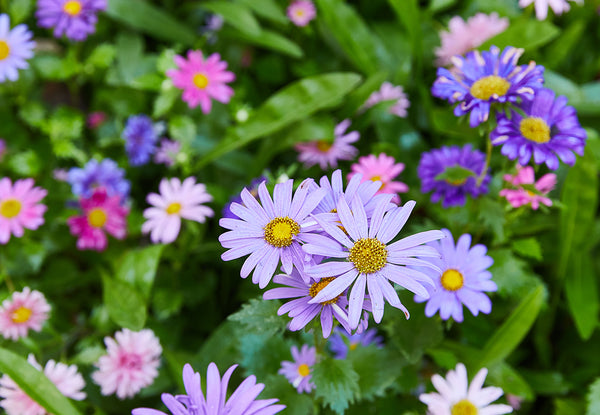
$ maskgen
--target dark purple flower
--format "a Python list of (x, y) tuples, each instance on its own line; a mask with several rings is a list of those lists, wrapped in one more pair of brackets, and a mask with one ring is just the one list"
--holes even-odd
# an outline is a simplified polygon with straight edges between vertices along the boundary
[(365, 347), (366, 347), (372, 344), (379, 348), (383, 348), (383, 338), (377, 335), (377, 330), (373, 328), (357, 334), (350, 335), (345, 331), (338, 327), (336, 327), (333, 334), (329, 340), (329, 349), (333, 352), (336, 359), (345, 359), (349, 351), (355, 350), (359, 345)]
[(130, 116), (127, 121), (125, 129), (123, 131), (122, 135), (125, 140), (125, 147), (131, 166), (139, 166), (148, 163), (152, 154), (155, 152), (156, 148), (155, 146), (158, 139), (158, 136), (155, 130), (154, 125), (150, 117), (142, 114), (134, 116)]
[(121, 201), (124, 202), (128, 195), (130, 190), (130, 182), (125, 179), (125, 174), (124, 170), (119, 168), (116, 162), (108, 158), (99, 162), (94, 159), (90, 160), (83, 168), (71, 168), (68, 173), (67, 181), (71, 184), (73, 193), (77, 196), (88, 198), (92, 196), (94, 189), (101, 187), (105, 188), (109, 196), (118, 195), (121, 197)]
[(38, 7), (36, 14), (39, 26), (45, 28), (54, 28), (54, 36), (58, 38), (64, 35), (68, 38), (75, 41), (82, 41), (95, 32), (97, 20), (97, 13), (106, 9), (107, 5), (106, 0), (38, 0)]

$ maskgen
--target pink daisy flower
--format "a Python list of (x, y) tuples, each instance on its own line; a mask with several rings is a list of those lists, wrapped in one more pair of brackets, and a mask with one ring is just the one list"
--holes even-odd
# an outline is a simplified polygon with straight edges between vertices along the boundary
[(354, 175), (358, 173), (362, 174), (362, 182), (369, 180), (382, 182), (381, 186), (377, 193), (378, 194), (386, 193), (395, 195), (392, 201), (396, 203), (400, 203), (400, 199), (396, 193), (403, 193), (408, 191), (408, 187), (404, 182), (393, 181), (404, 169), (405, 165), (402, 163), (396, 163), (394, 158), (383, 153), (378, 156), (372, 155), (360, 157), (358, 162), (351, 166), (352, 172), (348, 174), (347, 179), (350, 180)]
[(510, 21), (506, 18), (500, 18), (498, 14), (494, 12), (489, 15), (482, 13), (478, 13), (465, 21), (460, 16), (456, 16), (451, 19), (448, 24), (448, 31), (440, 31), (441, 46), (435, 50), (438, 65), (447, 65), (451, 63), (451, 58), (456, 55), (463, 55), (467, 52), (477, 48), (489, 39), (506, 30)]
[[(39, 371), (42, 371), (64, 396), (76, 400), (80, 401), (86, 398), (86, 394), (82, 390), (85, 386), (85, 382), (76, 365), (67, 365), (53, 360), (49, 360), (43, 369), (37, 362), (34, 356), (31, 353), (28, 357), (28, 362)], [(3, 375), (0, 379), (0, 396), (4, 398), (0, 403), (0, 406), (6, 411), (7, 415), (47, 415), (46, 410), (31, 398), (7, 375)]]
[(212, 104), (211, 98), (223, 103), (228, 103), (235, 92), (226, 83), (231, 82), (235, 80), (235, 74), (226, 70), (227, 66), (227, 62), (221, 60), (219, 54), (215, 53), (204, 59), (202, 52), (198, 51), (188, 51), (188, 60), (177, 54), (174, 59), (178, 69), (172, 69), (167, 71), (167, 75), (172, 79), (174, 85), (178, 88), (183, 90), (182, 99), (187, 102), (190, 108), (194, 108), (200, 105), (204, 114), (211, 112)]
[(34, 187), (34, 180), (30, 178), (15, 181), (14, 186), (9, 178), (5, 177), (0, 180), (0, 244), (5, 244), (9, 241), (11, 234), (18, 238), (24, 236), (24, 228), (34, 230), (44, 223), (43, 215), (48, 208), (39, 202), (47, 195), (47, 191), (39, 187)]
[(144, 216), (147, 220), (142, 227), (142, 233), (151, 233), (150, 237), (153, 243), (171, 243), (177, 238), (181, 225), (181, 218), (195, 221), (203, 224), (207, 217), (211, 217), (215, 214), (212, 209), (202, 204), (213, 200), (212, 196), (207, 192), (205, 184), (196, 184), (194, 177), (189, 177), (182, 182), (177, 178), (168, 179), (163, 178), (159, 186), (160, 194), (150, 193), (147, 197), (147, 202), (153, 206), (144, 210)]
[(338, 160), (351, 160), (355, 158), (359, 151), (350, 144), (359, 140), (360, 134), (356, 131), (346, 132), (351, 123), (348, 118), (337, 125), (334, 130), (334, 141), (324, 140), (320, 140), (304, 143), (295, 144), (295, 148), (299, 153), (298, 160), (304, 163), (304, 167), (308, 168), (318, 163), (321, 169), (326, 170), (329, 166), (336, 169)]
[(384, 82), (381, 86), (379, 91), (374, 91), (363, 105), (362, 109), (365, 110), (372, 107), (381, 102), (390, 101), (396, 101), (396, 103), (388, 109), (388, 112), (399, 117), (403, 118), (407, 116), (407, 110), (410, 106), (410, 102), (404, 91), (402, 86), (395, 86), (388, 82)]
[(316, 348), (304, 344), (299, 352), (297, 346), (292, 346), (291, 351), (294, 362), (286, 361), (281, 362), (281, 367), (278, 372), (279, 374), (284, 375), (291, 384), (296, 388), (298, 393), (310, 393), (316, 386), (311, 381), (312, 375), (311, 371), (316, 362)]
[(540, 204), (548, 206), (552, 206), (552, 201), (546, 195), (553, 190), (557, 182), (556, 174), (551, 173), (545, 174), (536, 183), (534, 169), (530, 166), (523, 167), (517, 164), (517, 174), (513, 176), (511, 175), (504, 175), (504, 180), (516, 187), (516, 189), (504, 189), (499, 192), (500, 196), (506, 197), (507, 201), (514, 207), (517, 208), (524, 205), (531, 204), (532, 209), (537, 210)]
[(25, 287), (22, 292), (13, 292), (11, 299), (5, 299), (0, 307), (0, 332), (4, 338), (15, 340), (22, 337), (27, 337), (29, 329), (40, 332), (44, 323), (48, 318), (48, 314), (51, 308), (44, 296), (41, 292)]
[(106, 249), (108, 242), (105, 232), (118, 239), (123, 239), (126, 235), (126, 217), (128, 214), (128, 209), (121, 206), (121, 200), (119, 195), (108, 196), (105, 188), (101, 187), (95, 189), (90, 198), (81, 198), (79, 202), (84, 215), (71, 217), (67, 221), (71, 234), (78, 237), (77, 246), (79, 250), (91, 249), (99, 251)]
[(101, 357), (95, 365), (99, 369), (92, 374), (92, 378), (101, 388), (102, 395), (116, 394), (119, 399), (130, 398), (134, 396), (143, 388), (151, 385), (158, 374), (162, 349), (158, 339), (150, 329), (145, 329), (138, 332), (134, 332), (127, 329), (124, 329), (115, 333), (115, 338), (105, 337), (104, 341), (106, 345), (108, 354)]
[(306, 0), (296, 0), (291, 3), (287, 9), (287, 15), (290, 20), (297, 26), (303, 27), (309, 24), (309, 22), (316, 17), (316, 9), (312, 1)]

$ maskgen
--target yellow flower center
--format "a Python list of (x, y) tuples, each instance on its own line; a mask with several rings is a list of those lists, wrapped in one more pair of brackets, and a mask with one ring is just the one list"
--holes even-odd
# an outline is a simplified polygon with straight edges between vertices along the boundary
[(331, 143), (326, 140), (319, 140), (316, 145), (318, 150), (321, 152), (325, 153), (329, 151), (332, 146), (332, 143)]
[[(312, 284), (309, 290), (309, 295), (314, 298), (316, 295), (332, 281), (337, 277), (326, 277)], [(330, 305), (336, 303), (339, 298), (340, 298), (341, 294), (335, 298), (331, 300), (326, 301), (319, 303), (322, 305)]]
[(446, 179), (445, 182), (453, 186), (459, 186), (464, 184), (465, 183), (467, 179), (465, 178), (461, 179), (456, 179), (454, 180)]
[(169, 204), (166, 209), (167, 214), (171, 215), (176, 214), (180, 212), (182, 208), (182, 206), (181, 204), (177, 202), (172, 202), (174, 203)]
[(551, 137), (550, 134), (550, 128), (544, 120), (538, 117), (529, 117), (523, 119), (520, 124), (520, 131), (523, 136), (527, 139), (534, 142), (539, 143), (545, 143), (549, 141)]
[(358, 345), (358, 343), (352, 343), (349, 345), (349, 349), (352, 351), (357, 349)]
[(15, 323), (20, 324), (24, 323), (28, 321), (32, 313), (32, 310), (28, 308), (22, 306), (18, 308), (12, 313), (11, 320)]
[(0, 40), (0, 61), (4, 60), (5, 59), (9, 56), (10, 52), (10, 48), (7, 42), (3, 40)]
[(534, 197), (538, 195), (532, 191), (528, 190), (526, 190), (526, 192), (529, 197)]
[(107, 216), (103, 209), (97, 208), (95, 208), (90, 211), (88, 215), (88, 223), (93, 227), (98, 228), (102, 228), (105, 224), (107, 220)]
[(382, 183), (381, 186), (379, 190), (383, 190), (385, 186), (385, 184), (383, 180), (380, 175), (376, 175), (371, 177), (370, 180), (374, 182), (376, 181), (380, 181)]
[(362, 238), (364, 239), (359, 239), (349, 251), (349, 259), (360, 273), (366, 274), (370, 274), (380, 270), (385, 266), (388, 254), (385, 244), (374, 238)]
[(0, 215), (8, 219), (14, 218), (20, 213), (22, 206), (21, 202), (16, 199), (8, 199), (0, 202)]
[(308, 365), (306, 364), (301, 364), (298, 368), (298, 372), (300, 376), (305, 377), (309, 375), (310, 373), (310, 369)]
[(200, 89), (203, 89), (207, 87), (209, 82), (208, 78), (203, 74), (201, 73), (196, 73), (193, 78), (193, 81), (194, 85)]
[(464, 399), (453, 405), (451, 411), (451, 415), (478, 415), (478, 410), (476, 406), (468, 400)]
[(476, 98), (487, 101), (492, 97), (497, 98), (506, 95), (511, 85), (507, 80), (496, 75), (492, 75), (481, 78), (472, 84), (470, 91), (471, 95)]
[(458, 271), (454, 269), (447, 269), (442, 275), (441, 279), (441, 283), (444, 289), (448, 291), (456, 291), (462, 287), (464, 283), (464, 279), (462, 274)]
[(300, 227), (298, 223), (286, 216), (287, 217), (278, 217), (270, 221), (264, 228), (264, 239), (271, 245), (278, 248), (290, 246), (293, 241), (293, 237), (300, 233)]
[(75, 0), (66, 1), (63, 7), (64, 12), (73, 17), (79, 15), (82, 9), (82, 5), (80, 1)]

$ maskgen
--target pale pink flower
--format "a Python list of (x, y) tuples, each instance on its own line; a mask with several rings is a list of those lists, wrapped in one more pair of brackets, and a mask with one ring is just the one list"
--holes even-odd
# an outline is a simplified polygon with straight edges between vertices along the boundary
[(441, 47), (436, 49), (435, 53), (438, 58), (437, 65), (446, 65), (450, 64), (451, 58), (456, 55), (463, 55), (467, 52), (477, 48), (489, 39), (506, 30), (510, 21), (506, 18), (500, 18), (498, 14), (494, 12), (489, 15), (482, 13), (478, 13), (465, 21), (461, 17), (457, 16), (450, 19), (448, 26), (449, 31), (440, 31)]
[(13, 292), (12, 297), (3, 301), (0, 307), (0, 332), (4, 338), (15, 340), (22, 337), (27, 337), (29, 329), (40, 332), (43, 325), (48, 318), (48, 314), (51, 309), (44, 296), (41, 292), (25, 287), (22, 292)]
[(553, 190), (557, 182), (556, 174), (551, 173), (545, 174), (536, 183), (534, 169), (530, 166), (522, 167), (517, 165), (517, 175), (504, 175), (504, 180), (516, 187), (516, 189), (504, 189), (499, 192), (500, 196), (506, 197), (507, 201), (514, 207), (517, 208), (524, 205), (531, 204), (532, 209), (537, 210), (540, 204), (548, 206), (552, 206), (552, 202), (550, 198), (545, 197), (549, 192)]
[[(49, 360), (44, 367), (43, 372), (46, 376), (57, 388), (63, 395), (69, 398), (80, 401), (86, 398), (86, 394), (82, 390), (85, 386), (85, 382), (76, 365), (67, 365), (53, 360)], [(3, 399), (0, 403), (0, 407), (4, 408), (7, 415), (48, 415), (45, 409), (32, 399), (7, 375), (3, 375), (0, 379), (0, 395)], [(42, 368), (37, 362), (34, 356), (31, 353), (28, 357), (28, 362), (40, 372)]]
[(388, 82), (384, 82), (378, 91), (374, 91), (363, 105), (362, 109), (365, 110), (381, 102), (390, 101), (396, 101), (394, 105), (389, 108), (388, 112), (399, 117), (403, 118), (407, 116), (407, 110), (410, 106), (410, 102), (404, 91), (402, 86), (395, 86)]
[(91, 249), (99, 251), (106, 249), (108, 242), (105, 232), (118, 239), (123, 239), (126, 235), (126, 218), (129, 210), (121, 205), (121, 199), (119, 195), (112, 196), (108, 196), (105, 188), (101, 187), (95, 189), (91, 197), (87, 198), (80, 198), (80, 205), (84, 215), (71, 217), (67, 221), (71, 234), (78, 237), (77, 246), (79, 250)]
[(151, 385), (158, 374), (162, 349), (158, 339), (150, 329), (146, 329), (136, 332), (124, 329), (115, 333), (115, 338), (105, 337), (104, 341), (106, 345), (108, 354), (101, 357), (95, 365), (99, 369), (92, 374), (92, 378), (101, 388), (102, 395), (116, 394), (119, 399), (132, 398), (143, 388)]
[(295, 145), (295, 149), (300, 152), (298, 159), (307, 168), (317, 164), (324, 170), (329, 166), (336, 169), (338, 160), (352, 160), (357, 156), (358, 150), (349, 143), (357, 142), (361, 135), (356, 131), (346, 132), (351, 123), (348, 118), (337, 125), (334, 130), (334, 138), (333, 142), (326, 140), (319, 140), (303, 143), (299, 143)]
[(519, 0), (519, 6), (523, 8), (527, 7), (533, 3), (535, 4), (536, 16), (538, 20), (546, 20), (548, 13), (548, 7), (551, 7), (556, 15), (560, 15), (564, 12), (567, 12), (570, 8), (568, 1), (574, 1), (579, 4), (583, 4), (583, 0)]
[(24, 228), (34, 230), (44, 223), (43, 215), (47, 208), (45, 205), (38, 203), (47, 195), (47, 191), (39, 187), (34, 187), (34, 180), (30, 178), (15, 181), (14, 186), (9, 178), (5, 177), (0, 180), (0, 244), (5, 244), (9, 241), (11, 234), (18, 238), (24, 236)]
[(205, 184), (196, 184), (195, 177), (189, 177), (182, 182), (177, 178), (168, 179), (162, 178), (159, 187), (160, 194), (150, 193), (147, 197), (147, 202), (153, 206), (144, 210), (144, 216), (147, 220), (142, 227), (142, 233), (151, 233), (150, 237), (153, 243), (171, 243), (177, 238), (181, 225), (181, 218), (195, 221), (203, 224), (207, 217), (211, 217), (215, 214), (212, 209), (201, 204), (212, 201), (212, 196), (207, 192)]
[(175, 162), (176, 158), (181, 150), (181, 143), (177, 141), (173, 141), (165, 138), (163, 138), (160, 143), (160, 147), (156, 151), (154, 155), (154, 163), (159, 164), (164, 164), (168, 166), (172, 166)]
[[(378, 156), (372, 155), (360, 157), (358, 162), (351, 166), (352, 172), (348, 174), (347, 179), (350, 180), (354, 175), (358, 173), (362, 174), (362, 182), (369, 180), (374, 181), (379, 181), (382, 183), (380, 188), (376, 194), (388, 193), (391, 194), (403, 193), (408, 191), (408, 186), (402, 182), (393, 181), (404, 169), (405, 165), (402, 163), (396, 163), (394, 158), (383, 153)], [(400, 199), (396, 194), (393, 201), (399, 203)]]
[(212, 104), (211, 98), (223, 103), (228, 103), (235, 92), (226, 83), (231, 82), (235, 80), (235, 74), (226, 70), (228, 64), (220, 59), (220, 55), (215, 53), (204, 59), (202, 52), (198, 51), (188, 51), (187, 56), (188, 60), (177, 54), (174, 59), (178, 69), (171, 69), (167, 71), (167, 75), (172, 79), (174, 85), (178, 88), (183, 90), (182, 99), (187, 102), (190, 108), (194, 108), (200, 105), (204, 114), (211, 112)]
[(290, 20), (297, 26), (303, 27), (309, 24), (310, 21), (316, 17), (316, 9), (312, 1), (306, 0), (296, 0), (291, 3), (287, 9), (287, 15)]

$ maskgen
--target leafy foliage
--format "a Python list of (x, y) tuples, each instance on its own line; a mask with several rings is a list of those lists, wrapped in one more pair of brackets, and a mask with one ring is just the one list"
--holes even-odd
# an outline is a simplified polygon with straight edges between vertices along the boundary
[(340, 360), (329, 358), (325, 358), (316, 364), (313, 369), (312, 380), (316, 386), (315, 393), (316, 397), (322, 399), (323, 403), (328, 406), (337, 413), (341, 414), (358, 397), (360, 392), (359, 385), (359, 376), (354, 370), (351, 363), (345, 360)]

